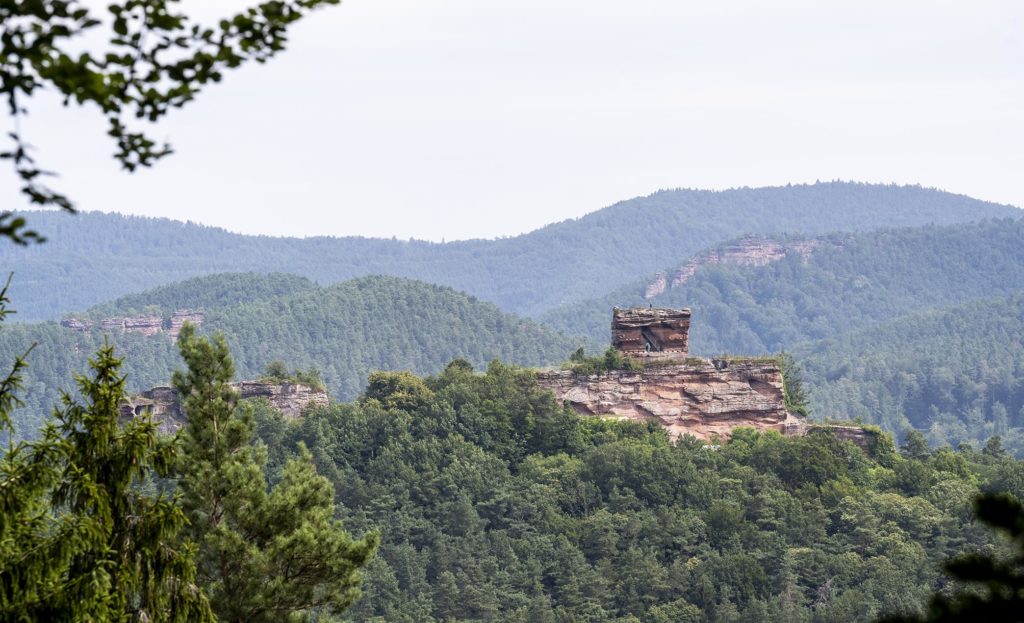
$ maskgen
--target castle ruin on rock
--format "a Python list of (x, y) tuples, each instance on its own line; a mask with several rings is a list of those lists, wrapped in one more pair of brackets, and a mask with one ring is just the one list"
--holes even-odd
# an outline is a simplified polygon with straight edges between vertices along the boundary
[(571, 370), (543, 371), (538, 373), (538, 383), (583, 415), (609, 417), (640, 421), (657, 421), (674, 440), (688, 434), (700, 439), (726, 438), (735, 427), (748, 426), (760, 430), (776, 430), (785, 435), (807, 434), (809, 428), (803, 419), (786, 412), (782, 372), (778, 361), (772, 357), (697, 358), (688, 355), (688, 336), (691, 314), (689, 309), (617, 308), (613, 311), (611, 338), (613, 348), (642, 363), (640, 370), (609, 370), (587, 375)]

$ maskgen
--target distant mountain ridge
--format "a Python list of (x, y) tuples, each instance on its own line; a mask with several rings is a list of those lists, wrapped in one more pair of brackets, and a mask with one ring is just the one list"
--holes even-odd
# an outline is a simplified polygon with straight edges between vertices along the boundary
[(506, 311), (535, 316), (573, 301), (601, 296), (615, 287), (662, 269), (667, 258), (682, 258), (720, 242), (746, 234), (796, 232), (806, 235), (930, 224), (948, 224), (1019, 215), (1018, 209), (915, 186), (893, 186), (835, 182), (809, 185), (719, 191), (671, 190), (624, 201), (578, 219), (559, 222), (517, 237), (444, 243), (358, 238), (277, 238), (233, 234), (221, 229), (166, 220), (93, 213), (77, 215), (34, 213), (32, 224), (51, 239), (44, 245), (26, 248), (0, 247), (0, 258), (17, 273), (11, 291), (20, 320), (53, 319), (70, 310), (83, 309), (114, 298), (202, 274), (249, 271), (294, 273), (325, 284), (371, 274), (390, 274), (446, 285), (495, 303)]

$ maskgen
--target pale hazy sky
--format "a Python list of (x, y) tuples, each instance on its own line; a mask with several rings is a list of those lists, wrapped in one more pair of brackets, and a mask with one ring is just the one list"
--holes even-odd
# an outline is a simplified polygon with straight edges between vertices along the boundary
[[(130, 176), (117, 170), (101, 119), (92, 111), (62, 110), (55, 99), (42, 99), (23, 129), (38, 147), (40, 163), (63, 174), (54, 185), (72, 195), (83, 209), (170, 217), (226, 227), (234, 231), (280, 235), (365, 235), (438, 240), (511, 235), (599, 209), (618, 200), (671, 187), (722, 188), (837, 179), (924, 184), (999, 202), (1024, 205), (1024, 3), (1019, 0), (687, 1), (679, 0), (348, 0), (294, 27), (290, 49), (269, 64), (236, 71), (157, 127), (153, 135), (171, 140), (177, 152), (154, 169)], [(192, 0), (183, 6), (211, 17), (241, 3)], [(12, 174), (0, 169), (0, 191), (6, 205), (21, 209)]]

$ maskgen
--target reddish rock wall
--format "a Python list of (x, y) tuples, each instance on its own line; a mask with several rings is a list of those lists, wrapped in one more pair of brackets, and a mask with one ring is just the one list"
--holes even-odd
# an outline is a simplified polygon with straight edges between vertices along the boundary
[(687, 433), (705, 441), (717, 436), (726, 438), (734, 427), (749, 426), (759, 430), (776, 430), (783, 433), (800, 420), (787, 412), (784, 405), (781, 371), (775, 362), (757, 359), (735, 360), (716, 360), (691, 358), (686, 363), (652, 366), (639, 371), (613, 371), (581, 377), (570, 371), (538, 372), (538, 382), (583, 415), (610, 417), (638, 421), (656, 420), (674, 440)]
[(705, 252), (693, 257), (685, 264), (674, 271), (670, 280), (661, 272), (656, 274), (654, 280), (646, 286), (644, 294), (645, 299), (651, 299), (669, 289), (683, 285), (704, 266), (719, 264), (730, 264), (744, 266), (763, 266), (782, 259), (792, 253), (798, 255), (806, 262), (823, 241), (818, 239), (805, 239), (780, 241), (760, 236), (747, 236), (732, 244)]
[(611, 330), (611, 345), (623, 353), (638, 357), (655, 357), (674, 356), (684, 359), (688, 351), (688, 334), (691, 313), (689, 309), (637, 308), (614, 308)]

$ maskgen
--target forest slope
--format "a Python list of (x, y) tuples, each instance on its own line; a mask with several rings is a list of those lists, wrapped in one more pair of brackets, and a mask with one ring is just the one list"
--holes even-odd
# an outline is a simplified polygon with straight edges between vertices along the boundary
[(924, 432), (933, 446), (956, 445), (965, 440), (979, 446), (994, 434), (1002, 437), (1004, 446), (1018, 456), (1024, 455), (1024, 293), (1009, 298), (972, 302), (948, 310), (921, 312), (834, 339), (797, 346), (793, 353), (801, 360), (816, 416), (876, 423), (901, 432), (910, 425)]
[[(316, 368), (336, 399), (350, 399), (360, 391), (372, 370), (409, 370), (423, 374), (437, 372), (453, 359), (461, 357), (479, 366), (495, 358), (528, 366), (562, 361), (580, 342), (557, 334), (534, 322), (502, 313), (498, 308), (447, 288), (395, 277), (367, 277), (324, 287), (315, 286), (300, 277), (248, 275), (209, 275), (98, 307), (91, 315), (127, 313), (144, 309), (167, 316), (179, 306), (204, 307), (203, 332), (223, 331), (231, 349), (239, 379), (257, 378), (271, 361), (282, 361), (292, 369)], [(26, 377), (25, 407), (18, 414), (20, 428), (34, 430), (58, 399), (58, 390), (72, 388), (72, 374), (84, 370), (86, 360), (109, 335), (124, 357), (130, 392), (169, 382), (172, 370), (181, 366), (175, 346), (165, 333), (148, 337), (131, 333), (79, 332), (48, 322), (10, 325), (0, 332), (0, 360), (9, 361), (35, 343)], [(260, 292), (260, 296), (239, 302), (244, 292)]]
[(17, 271), (11, 292), (22, 320), (55, 319), (68, 310), (82, 309), (123, 295), (202, 274), (241, 271), (294, 273), (326, 284), (369, 274), (392, 274), (447, 285), (498, 304), (503, 310), (535, 316), (564, 303), (595, 297), (662, 267), (668, 258), (680, 258), (744, 233), (858, 231), (883, 227), (954, 223), (1021, 214), (1018, 209), (919, 187), (837, 183), (721, 191), (671, 190), (625, 201), (578, 219), (553, 224), (528, 234), (504, 239), (438, 243), (348, 237), (298, 239), (235, 235), (220, 229), (165, 220), (94, 213), (77, 215), (34, 213), (32, 224), (51, 238), (44, 246), (0, 248), (0, 261)]
[[(820, 244), (806, 260), (798, 252), (761, 267), (721, 264), (704, 266), (683, 284), (669, 289), (649, 301), (656, 306), (693, 308), (690, 351), (700, 354), (776, 352), (806, 341), (833, 338), (911, 313), (1024, 292), (1024, 219), (1004, 220), (940, 227), (906, 228), (865, 233), (831, 235), (817, 239)], [(547, 324), (568, 333), (588, 335), (597, 340), (608, 340), (608, 311), (612, 306), (645, 305), (649, 302), (642, 296), (646, 282), (637, 282), (601, 298), (563, 307), (542, 317)], [(863, 334), (866, 348), (880, 343), (869, 332)]]
[(949, 582), (940, 572), (943, 560), (965, 550), (989, 547), (993, 536), (971, 518), (971, 501), (979, 490), (1021, 491), (1022, 465), (995, 448), (929, 451), (912, 443), (903, 457), (884, 439), (867, 453), (826, 433), (794, 438), (742, 429), (714, 452), (692, 439), (673, 446), (660, 427), (579, 417), (538, 389), (531, 376), (495, 362), (481, 375), (455, 364), (435, 378), (374, 386), (360, 402), (325, 407), (290, 425), (268, 412), (256, 417), (275, 466), (301, 443), (312, 452), (318, 471), (334, 481), (343, 523), (355, 533), (379, 528), (383, 545), (365, 575), (365, 595), (343, 620), (377, 623), (512, 621), (516, 622), (583, 621), (617, 623), (786, 623), (870, 622), (883, 612), (919, 612), (928, 594)]

